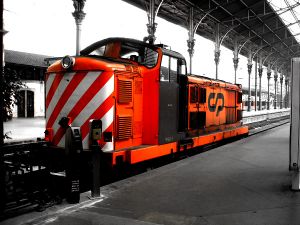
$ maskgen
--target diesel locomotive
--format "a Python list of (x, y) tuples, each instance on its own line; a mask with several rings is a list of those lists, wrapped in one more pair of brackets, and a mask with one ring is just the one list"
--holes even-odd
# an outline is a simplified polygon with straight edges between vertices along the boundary
[[(202, 146), (229, 138), (248, 134), (248, 127), (242, 125), (242, 93), (241, 86), (219, 80), (215, 80), (200, 76), (187, 74), (186, 61), (182, 55), (161, 45), (152, 45), (138, 40), (123, 38), (109, 38), (93, 44), (82, 50), (79, 56), (74, 57), (66, 56), (57, 61), (48, 68), (45, 79), (46, 85), (46, 124), (45, 139), (53, 148), (64, 149), (66, 144), (66, 127), (79, 127), (82, 151), (90, 151), (92, 143), (97, 143), (102, 152), (103, 157), (112, 167), (120, 162), (124, 163), (133, 164)], [(98, 121), (96, 128), (91, 127), (91, 121)]]

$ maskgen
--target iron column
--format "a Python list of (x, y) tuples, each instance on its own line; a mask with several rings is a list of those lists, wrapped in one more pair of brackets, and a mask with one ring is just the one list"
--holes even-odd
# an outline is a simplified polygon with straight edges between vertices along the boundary
[(233, 57), (234, 69), (234, 83), (236, 84), (237, 71), (239, 59), (238, 56), (238, 42), (237, 37), (235, 37), (234, 42), (234, 48), (233, 52), (234, 58)]
[(246, 111), (251, 111), (251, 77), (252, 63), (250, 62), (248, 62), (248, 76), (249, 74), (248, 81), (248, 110)]
[(156, 22), (155, 24), (155, 0), (150, 0), (149, 7), (148, 22), (147, 27), (148, 37), (146, 37), (145, 36), (144, 41), (149, 41), (149, 44), (154, 44), (154, 43), (156, 39), (155, 35), (157, 24)]
[(288, 78), (286, 75), (285, 80), (285, 108), (288, 108)]
[(274, 76), (275, 90), (274, 105), (274, 109), (277, 109), (277, 83), (278, 77), (277, 68), (275, 68)]
[(215, 55), (214, 59), (216, 66), (216, 79), (218, 79), (218, 66), (220, 58), (220, 38), (219, 27), (219, 23), (217, 23), (215, 31), (215, 48), (214, 57)]
[(270, 85), (271, 71), (270, 67), (268, 66), (267, 74), (268, 88), (267, 103), (267, 110), (271, 109), (270, 108)]
[(280, 94), (281, 98), (280, 101), (280, 109), (284, 108), (283, 107), (283, 95), (282, 91), (283, 81), (283, 74), (281, 74), (280, 79), (280, 87), (281, 85)]
[(238, 42), (237, 37), (235, 37), (234, 42), (234, 48), (233, 52), (234, 58), (233, 57), (234, 69), (235, 73), (234, 74), (234, 82), (236, 85), (237, 71), (239, 59), (238, 56), (239, 53), (238, 52), (239, 49), (238, 48)]
[[(0, 28), (1, 32), (0, 36), (1, 40), (0, 39), (1, 45), (1, 51), (0, 58), (1, 64), (0, 85), (0, 199), (1, 197), (0, 206), (0, 213), (1, 215), (4, 210), (6, 202), (5, 183), (4, 159), (4, 155), (2, 147), (4, 143), (4, 139), (3, 120), (3, 80), (4, 62), (3, 57), (4, 53), (3, 42), (3, 37), (5, 33), (3, 27), (3, 22), (0, 22), (1, 26)], [(1, 21), (3, 21), (3, 0), (0, 4), (1, 8), (0, 10), (1, 12)]]
[(194, 38), (194, 32), (193, 15), (193, 9), (191, 6), (190, 10), (189, 21), (189, 39), (187, 41), (188, 50), (190, 61), (190, 74), (192, 74), (192, 59), (194, 52), (195, 39)]
[(85, 17), (86, 14), (83, 11), (83, 10), (85, 3), (86, 0), (73, 0), (73, 5), (75, 9), (75, 10), (72, 14), (75, 19), (76, 27), (76, 55), (78, 56), (80, 53), (80, 45), (81, 39), (80, 41), (81, 35), (81, 26), (82, 22)]
[(254, 106), (256, 112), (257, 110), (257, 59), (255, 62), (255, 92), (254, 90), (255, 95)]
[(290, 106), (290, 77), (288, 77), (287, 82), (287, 108), (291, 107)]
[(261, 81), (263, 69), (261, 66), (261, 64), (258, 70), (259, 78), (259, 111), (263, 110), (262, 109), (262, 86)]

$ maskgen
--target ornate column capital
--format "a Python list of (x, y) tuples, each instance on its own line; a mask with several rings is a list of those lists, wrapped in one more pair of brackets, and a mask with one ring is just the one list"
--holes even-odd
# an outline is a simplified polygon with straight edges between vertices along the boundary
[(274, 81), (277, 82), (278, 78), (278, 74), (276, 73), (274, 73)]
[(85, 3), (86, 0), (73, 0), (73, 5), (75, 9), (75, 10), (72, 14), (75, 19), (76, 25), (81, 25), (82, 22), (85, 17), (86, 14), (83, 11), (83, 10)]
[(252, 63), (248, 63), (247, 66), (249, 75), (251, 73), (253, 64)]
[(220, 58), (220, 50), (215, 50), (214, 55), (215, 56), (214, 60), (217, 66), (219, 64)]
[(263, 68), (258, 68), (259, 77), (261, 78), (262, 76)]
[(76, 25), (81, 25), (83, 20), (84, 19), (86, 14), (83, 12), (73, 12), (72, 14), (75, 19)]
[(157, 26), (157, 23), (153, 23), (153, 25), (148, 23), (149, 24), (146, 24), (147, 27), (148, 37), (144, 38), (147, 40), (149, 40), (149, 43), (154, 43), (156, 39), (155, 34)]
[(189, 39), (188, 41), (187, 39), (188, 53), (192, 56), (194, 53), (195, 39)]
[(236, 57), (233, 58), (234, 68), (237, 69), (239, 61), (239, 58), (234, 58)]

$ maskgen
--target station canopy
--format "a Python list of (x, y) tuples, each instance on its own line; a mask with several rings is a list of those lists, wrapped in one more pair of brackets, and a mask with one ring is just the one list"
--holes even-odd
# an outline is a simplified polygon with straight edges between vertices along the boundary
[[(220, 37), (228, 32), (222, 44), (233, 51), (234, 48), (234, 40), (238, 41), (239, 46), (244, 46), (241, 50), (241, 54), (247, 57), (250, 48), (251, 49), (264, 59), (264, 65), (277, 63), (275, 64), (285, 73), (290, 70), (290, 60), (291, 58), (300, 56), (300, 26), (299, 22), (300, 12), (300, 2), (295, 0), (200, 0), (155, 0), (155, 8), (161, 5), (157, 15), (175, 24), (179, 25), (188, 29), (190, 9), (193, 8), (194, 13), (193, 20), (195, 26), (204, 17), (195, 33), (214, 41), (215, 39), (215, 31), (216, 24), (220, 23)], [(146, 11), (149, 9), (150, 0), (123, 0)]]

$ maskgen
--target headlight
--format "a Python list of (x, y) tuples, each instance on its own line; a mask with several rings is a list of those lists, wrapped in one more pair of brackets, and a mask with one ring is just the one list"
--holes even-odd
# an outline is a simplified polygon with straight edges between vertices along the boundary
[(74, 65), (75, 63), (75, 58), (71, 57), (67, 55), (68, 56), (63, 57), (61, 61), (61, 64), (64, 69), (68, 69)]

